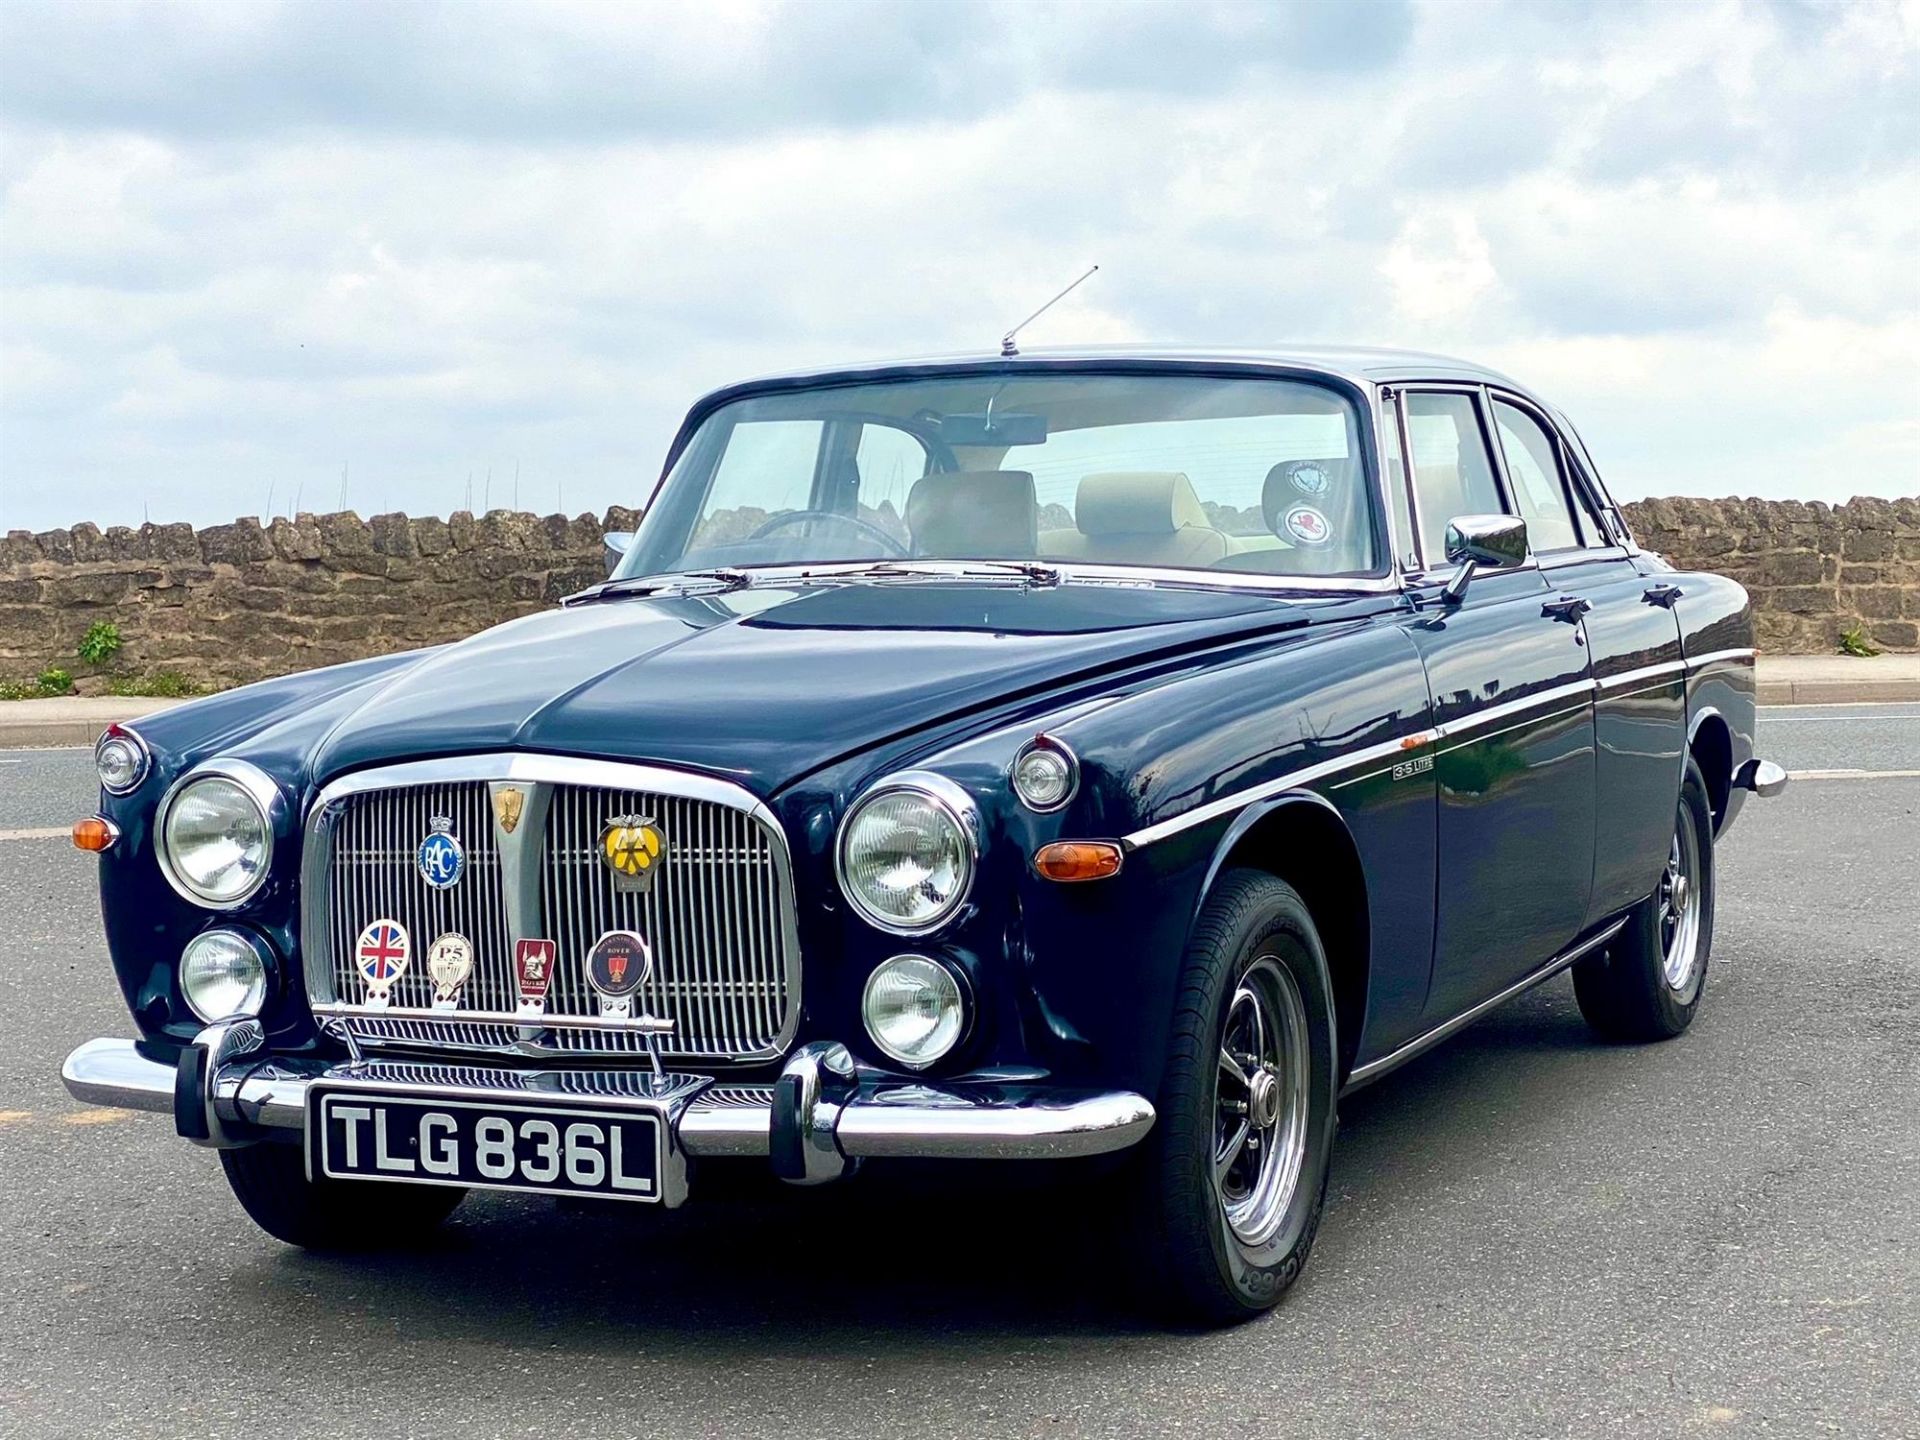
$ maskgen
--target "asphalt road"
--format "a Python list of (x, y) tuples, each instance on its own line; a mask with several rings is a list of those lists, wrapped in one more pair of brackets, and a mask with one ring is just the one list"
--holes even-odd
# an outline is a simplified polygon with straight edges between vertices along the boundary
[[(229, 1198), (212, 1155), (174, 1139), (168, 1118), (82, 1109), (59, 1086), (58, 1061), (79, 1040), (129, 1029), (108, 974), (88, 865), (60, 839), (13, 838), (91, 807), (87, 760), (80, 752), (13, 752), (0, 767), (0, 1434), (77, 1436), (1158, 1435), (1920, 1435), (1920, 777), (1810, 780), (1749, 809), (1721, 852), (1719, 923), (1705, 1012), (1682, 1041), (1650, 1048), (1606, 1048), (1587, 1037), (1562, 978), (1346, 1103), (1330, 1208), (1310, 1269), (1278, 1314), (1226, 1334), (1161, 1334), (1126, 1309), (1100, 1192), (1024, 1183), (1004, 1170), (887, 1176), (808, 1193), (745, 1185), (667, 1216), (595, 1213), (491, 1196), (472, 1197), (432, 1252), (359, 1262), (305, 1256), (258, 1234)], [(1920, 706), (1768, 711), (1764, 751), (1799, 770), (1920, 771)]]

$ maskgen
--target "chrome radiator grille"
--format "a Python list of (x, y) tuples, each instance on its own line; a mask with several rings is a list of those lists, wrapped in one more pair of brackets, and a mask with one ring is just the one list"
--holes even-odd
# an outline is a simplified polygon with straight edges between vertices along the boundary
[[(516, 1001), (509, 990), (511, 951), (498, 848), (494, 845), (486, 784), (474, 782), (369, 792), (343, 805), (333, 839), (329, 885), (329, 958), (334, 994), (345, 1000), (361, 992), (354, 947), (361, 928), (378, 917), (396, 920), (413, 940), (412, 964), (390, 993), (393, 1005), (428, 1008), (433, 989), (425, 967), (425, 949), (435, 936), (451, 931), (465, 935), (475, 946), (475, 972), (464, 997), (468, 1009), (512, 1009)], [(465, 869), (458, 885), (438, 891), (424, 883), (415, 867), (415, 852), (436, 816), (451, 818), (466, 851)]]
[[(308, 818), (303, 876), (303, 928), (310, 999), (348, 1008), (344, 1021), (360, 1041), (460, 1051), (632, 1054), (646, 1048), (638, 1031), (569, 1029), (473, 1020), (473, 1011), (512, 1012), (519, 1001), (511, 967), (517, 938), (550, 938), (558, 947), (546, 1013), (561, 1016), (596, 1016), (599, 1000), (585, 983), (584, 956), (607, 929), (636, 930), (650, 941), (654, 972), (635, 1000), (635, 1011), (675, 1023), (659, 1049), (666, 1058), (742, 1061), (771, 1058), (783, 1051), (798, 1021), (799, 969), (789, 862), (778, 823), (752, 796), (727, 783), (643, 766), (519, 755), (411, 763), (349, 777), (323, 790)], [(433, 997), (424, 957), (435, 936), (457, 930), (474, 946), (474, 970), (456, 1011), (427, 1017), (367, 1010), (354, 950), (361, 927), (383, 917), (408, 928), (413, 961), (390, 994), (393, 1008), (425, 1010)], [(647, 893), (620, 893), (599, 854), (601, 830), (615, 816), (652, 818), (666, 845)], [(453, 887), (436, 891), (418, 872), (415, 854), (437, 817), (448, 817), (465, 853), (465, 869)], [(501, 831), (491, 793), (505, 783), (523, 792), (517, 834)]]
[[(781, 893), (773, 846), (763, 826), (746, 813), (695, 800), (646, 792), (613, 792), (562, 787), (554, 793), (548, 823), (542, 909), (562, 960), (548, 1005), (562, 1013), (591, 1013), (598, 1007), (580, 965), (565, 963), (568, 956), (584, 956), (598, 936), (613, 928), (638, 931), (654, 949), (654, 972), (635, 999), (640, 1010), (677, 1021), (676, 1036), (699, 1036), (705, 1052), (747, 1054), (766, 1051), (784, 1027), (789, 1007), (779, 921)], [(638, 814), (651, 816), (669, 839), (666, 858), (647, 894), (617, 893), (600, 858), (599, 835), (608, 816)], [(584, 1034), (581, 1048), (593, 1048), (607, 1036)]]

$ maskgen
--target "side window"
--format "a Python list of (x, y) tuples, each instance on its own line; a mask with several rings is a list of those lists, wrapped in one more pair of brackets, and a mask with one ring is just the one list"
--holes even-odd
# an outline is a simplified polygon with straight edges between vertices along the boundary
[(867, 423), (862, 425), (855, 457), (858, 480), (858, 506), (860, 518), (874, 524), (903, 541), (908, 538), (904, 522), (907, 496), (914, 483), (927, 472), (928, 453), (920, 440), (907, 431), (892, 426)]
[(1531, 548), (1537, 553), (1577, 547), (1580, 542), (1570, 510), (1555, 445), (1537, 421), (1523, 410), (1497, 399), (1493, 407), (1504, 460), (1520, 514), (1527, 522)]
[(1429, 568), (1445, 567), (1445, 530), (1452, 517), (1474, 514), (1499, 514), (1504, 510), (1473, 395), (1419, 391), (1403, 393), (1426, 560)]
[(799, 421), (749, 421), (734, 425), (717, 464), (691, 544), (713, 545), (743, 539), (771, 516), (809, 507), (823, 426), (820, 420)]

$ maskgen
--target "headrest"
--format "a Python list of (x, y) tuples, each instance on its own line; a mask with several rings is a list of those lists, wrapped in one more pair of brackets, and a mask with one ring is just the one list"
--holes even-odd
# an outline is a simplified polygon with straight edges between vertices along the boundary
[(1277, 463), (1268, 472), (1262, 489), (1262, 513), (1268, 528), (1277, 535), (1283, 534), (1282, 525), (1286, 512), (1301, 504), (1326, 512), (1330, 504), (1338, 504), (1329, 494), (1342, 488), (1347, 477), (1350, 463), (1345, 457), (1323, 459), (1301, 459)]
[(1077, 527), (1084, 535), (1164, 535), (1189, 527), (1209, 528), (1209, 520), (1187, 476), (1181, 472), (1107, 472), (1084, 475), (1077, 490), (1075, 509)]
[(928, 474), (915, 482), (906, 499), (905, 518), (915, 555), (943, 558), (1032, 558), (1037, 552), (1038, 509), (1031, 472), (982, 470)]

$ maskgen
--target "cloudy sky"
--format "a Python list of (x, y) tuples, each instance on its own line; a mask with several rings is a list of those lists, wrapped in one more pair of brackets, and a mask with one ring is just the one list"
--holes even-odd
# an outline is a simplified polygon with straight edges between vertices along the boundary
[(579, 512), (642, 495), (685, 404), (713, 384), (798, 364), (981, 347), (1094, 260), (1102, 273), (1030, 331), (1030, 343), (1343, 341), (1438, 349), (1484, 359), (1526, 379), (1574, 414), (1617, 493), (1820, 497), (1920, 493), (1920, 2), (1360, 0), (1355, 3), (867, 3), (863, 0), (711, 0), (707, 3), (7, 0), (0, 7), (0, 529), (330, 509), (341, 497), (363, 514), (512, 503)]

